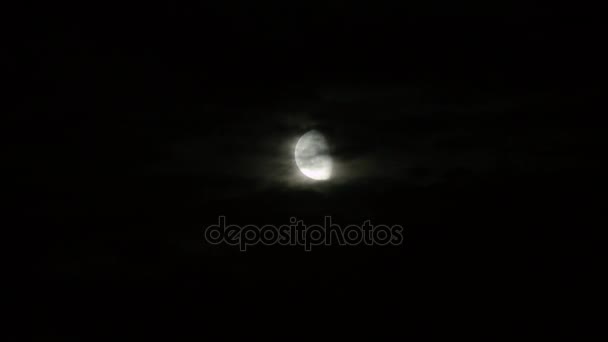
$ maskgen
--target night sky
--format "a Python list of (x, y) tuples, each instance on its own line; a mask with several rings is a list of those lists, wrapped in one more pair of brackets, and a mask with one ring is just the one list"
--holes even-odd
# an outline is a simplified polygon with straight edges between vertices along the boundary
[[(276, 334), (286, 341), (319, 335), (327, 327), (344, 338), (363, 337), (373, 340), (399, 336), (426, 337), (464, 333), (504, 336), (532, 328), (537, 334), (584, 330), (601, 319), (594, 312), (601, 289), (603, 247), (599, 217), (600, 143), (606, 81), (600, 19), (576, 9), (530, 2), (450, 2), (242, 1), (231, 0), (182, 5), (172, 3), (133, 5), (46, 4), (39, 7), (15, 8), (5, 62), (10, 88), (4, 110), (5, 169), (9, 170), (9, 224), (5, 226), (14, 296), (10, 307), (21, 328), (15, 337), (39, 341), (134, 340), (156, 338), (164, 340), (214, 340), (214, 335), (252, 337), (259, 333)], [(287, 224), (294, 215), (310, 224), (322, 223), (325, 214), (344, 226), (365, 221), (404, 226), (404, 243), (399, 246), (318, 247), (307, 253), (301, 247), (255, 246), (242, 253), (236, 247), (208, 245), (203, 239), (204, 228), (216, 222), (221, 214), (234, 224)], [(324, 132), (338, 169), (328, 182), (303, 181), (293, 161), (293, 142), (312, 128)]]

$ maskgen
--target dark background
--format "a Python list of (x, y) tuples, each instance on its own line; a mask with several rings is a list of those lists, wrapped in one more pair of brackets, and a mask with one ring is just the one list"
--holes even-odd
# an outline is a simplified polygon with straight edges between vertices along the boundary
[[(8, 26), (8, 92), (5, 114), (10, 223), (6, 228), (14, 288), (13, 317), (23, 325), (16, 337), (35, 336), (37, 340), (70, 340), (154, 338), (206, 338), (215, 333), (250, 337), (259, 332), (277, 334), (288, 340), (318, 335), (328, 327), (344, 338), (469, 333), (503, 336), (531, 328), (540, 334), (585, 331), (601, 319), (597, 312), (603, 267), (599, 191), (605, 57), (600, 17), (576, 8), (532, 2), (439, 2), (408, 3), (324, 1), (226, 1), (181, 5), (172, 3), (135, 5), (50, 4), (16, 9)], [(254, 247), (244, 254), (229, 246), (208, 246), (203, 240), (203, 228), (225, 215), (230, 223), (285, 224), (292, 215), (312, 224), (331, 214), (339, 224), (384, 223), (405, 227), (404, 245), (397, 247), (319, 247), (308, 253), (297, 247)], [(341, 172), (324, 184), (310, 184), (297, 179), (289, 143), (313, 127), (326, 134)]]

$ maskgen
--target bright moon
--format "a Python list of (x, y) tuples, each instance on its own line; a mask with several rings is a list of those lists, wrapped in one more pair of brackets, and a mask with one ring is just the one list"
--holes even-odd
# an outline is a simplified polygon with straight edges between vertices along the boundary
[(295, 148), (295, 161), (300, 171), (306, 176), (312, 179), (319, 180), (326, 180), (330, 178), (332, 170), (332, 160), (329, 154), (329, 150), (327, 142), (324, 136), (319, 132), (315, 130), (311, 130), (303, 135), (298, 141)]

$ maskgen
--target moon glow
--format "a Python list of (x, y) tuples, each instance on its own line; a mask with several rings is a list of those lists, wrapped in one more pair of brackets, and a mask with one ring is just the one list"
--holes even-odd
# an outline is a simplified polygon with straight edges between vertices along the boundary
[(326, 180), (331, 177), (332, 167), (332, 159), (329, 153), (329, 148), (326, 139), (319, 131), (311, 130), (300, 137), (295, 148), (295, 161), (300, 171), (306, 176), (315, 180)]

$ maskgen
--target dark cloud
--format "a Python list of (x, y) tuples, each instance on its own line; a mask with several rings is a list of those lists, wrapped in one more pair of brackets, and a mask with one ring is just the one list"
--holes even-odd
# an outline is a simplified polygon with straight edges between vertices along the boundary
[[(212, 194), (209, 198), (249, 196), (253, 193), (282, 189), (319, 187), (327, 191), (335, 187), (350, 186), (362, 189), (389, 182), (412, 187), (428, 186), (433, 184), (467, 182), (476, 177), (483, 177), (500, 169), (516, 168), (518, 158), (525, 158), (526, 151), (513, 149), (514, 144), (525, 144), (527, 137), (522, 127), (509, 122), (503, 113), (527, 107), (533, 97), (505, 99), (491, 94), (465, 94), (461, 99), (454, 95), (444, 99), (445, 92), (400, 87), (380, 86), (362, 88), (324, 88), (318, 97), (290, 106), (257, 109), (235, 121), (228, 120), (209, 129), (202, 127), (201, 131), (174, 143), (168, 158), (158, 165), (160, 172), (170, 175), (185, 175), (194, 181), (204, 179), (205, 188), (199, 190)], [(329, 139), (335, 163), (334, 177), (324, 185), (312, 185), (301, 176), (295, 167), (293, 149), (299, 136), (312, 128), (321, 130)], [(429, 102), (423, 99), (436, 99)]]

